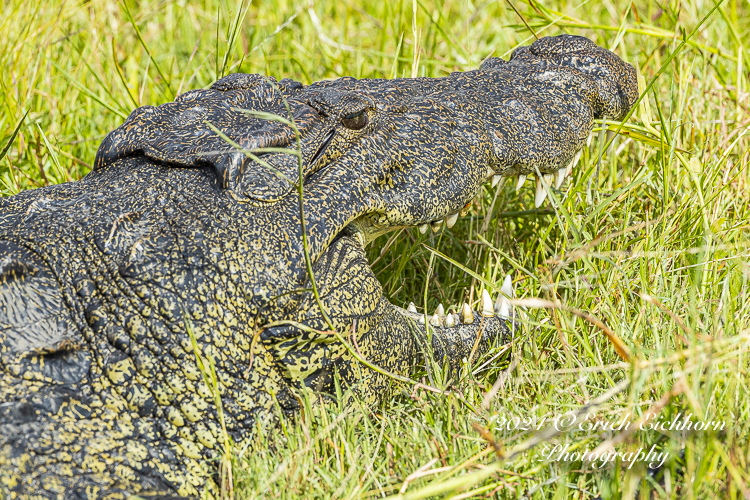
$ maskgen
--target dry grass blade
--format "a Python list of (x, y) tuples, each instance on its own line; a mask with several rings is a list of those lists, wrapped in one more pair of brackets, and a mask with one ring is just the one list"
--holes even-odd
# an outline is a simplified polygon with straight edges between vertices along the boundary
[(581, 311), (575, 308), (555, 303), (545, 300), (537, 298), (518, 299), (510, 302), (515, 306), (535, 308), (557, 309), (565, 311), (575, 315), (589, 322), (601, 330), (614, 347), (618, 355), (626, 362), (630, 362), (632, 358), (632, 354), (630, 350), (617, 335), (616, 335), (600, 320), (593, 315), (584, 311)]

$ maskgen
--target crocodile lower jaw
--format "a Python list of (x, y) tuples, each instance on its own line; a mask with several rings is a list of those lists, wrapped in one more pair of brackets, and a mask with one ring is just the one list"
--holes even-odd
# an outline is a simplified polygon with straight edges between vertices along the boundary
[[(427, 323), (436, 327), (450, 327), (471, 324), (475, 321), (474, 312), (468, 304), (464, 302), (459, 311), (446, 313), (443, 304), (439, 305), (433, 315), (419, 314), (414, 303), (410, 303), (406, 310), (398, 308), (403, 315), (421, 324)], [(497, 317), (513, 320), (513, 309), (512, 302), (514, 295), (514, 289), (511, 277), (509, 274), (505, 278), (499, 294), (493, 304), (492, 298), (487, 290), (482, 291), (481, 308), (478, 312), (481, 317)]]

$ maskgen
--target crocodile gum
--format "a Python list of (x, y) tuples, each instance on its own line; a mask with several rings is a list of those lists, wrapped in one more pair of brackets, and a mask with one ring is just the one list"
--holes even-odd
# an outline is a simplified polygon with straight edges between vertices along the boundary
[[(452, 225), (483, 184), (507, 176), (537, 175), (537, 204), (544, 202), (545, 186), (563, 182), (599, 117), (623, 119), (637, 98), (635, 71), (630, 65), (584, 38), (566, 35), (541, 39), (515, 51), (510, 60), (488, 59), (479, 69), (438, 78), (379, 80), (337, 79), (304, 86), (291, 80), (239, 74), (220, 79), (208, 90), (193, 90), (162, 106), (139, 108), (101, 143), (92, 172), (80, 181), (24, 192), (0, 201), (0, 490), (9, 498), (124, 498), (131, 494), (165, 498), (219, 495), (216, 460), (222, 453), (224, 427), (237, 449), (255, 447), (256, 437), (299, 409), (301, 390), (333, 393), (335, 375), (368, 404), (386, 395), (390, 378), (356, 360), (351, 346), (371, 364), (406, 377), (431, 349), (436, 359), (455, 367), (474, 350), (481, 353), (510, 334), (512, 312), (503, 294), (494, 305), (485, 292), (478, 311), (437, 312), (429, 317), (389, 303), (366, 260), (363, 247), (380, 234), (407, 226), (423, 231)], [(216, 385), (202, 376), (197, 356), (216, 373)], [(320, 306), (349, 346), (332, 334)], [(314, 297), (307, 267), (311, 266), (320, 301)], [(435, 330), (428, 345), (425, 321)], [(215, 403), (216, 391), (221, 399), (221, 416)], [(512, 293), (508, 277), (502, 291)]]

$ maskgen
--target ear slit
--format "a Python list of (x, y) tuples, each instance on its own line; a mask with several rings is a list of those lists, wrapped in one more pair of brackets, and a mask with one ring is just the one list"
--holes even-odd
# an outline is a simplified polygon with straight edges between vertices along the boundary
[(312, 158), (310, 162), (311, 165), (314, 165), (323, 154), (329, 145), (332, 139), (335, 134), (335, 129), (332, 129), (328, 134)]

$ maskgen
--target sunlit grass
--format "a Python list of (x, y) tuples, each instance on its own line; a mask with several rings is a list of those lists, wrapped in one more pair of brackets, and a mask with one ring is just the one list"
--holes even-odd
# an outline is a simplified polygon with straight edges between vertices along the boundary
[[(750, 300), (748, 296), (750, 102), (748, 95), (750, 3), (727, 0), (701, 25), (713, 2), (512, 2), (522, 18), (506, 2), (412, 1), (235, 2), (221, 1), (81, 2), (4, 2), (1, 33), (0, 193), (5, 194), (81, 178), (90, 170), (99, 142), (137, 106), (163, 104), (188, 89), (205, 87), (224, 74), (241, 71), (309, 81), (340, 77), (440, 76), (477, 67), (488, 56), (508, 57), (514, 48), (541, 36), (568, 33), (586, 35), (639, 68), (645, 97), (627, 124), (600, 123), (573, 176), (541, 209), (534, 209), (531, 181), (516, 195), (510, 181), (497, 193), (489, 188), (478, 196), (470, 213), (451, 230), (424, 236), (412, 229), (374, 242), (368, 253), (392, 303), (422, 305), (426, 286), (428, 310), (478, 299), (484, 281), (499, 287), (505, 274), (512, 273), (519, 299), (542, 298), (554, 307), (526, 309), (514, 345), (514, 361), (506, 374), (495, 362), (477, 371), (497, 350), (474, 362), (457, 382), (427, 381), (445, 393), (394, 383), (392, 394), (376, 409), (306, 400), (303, 416), (265, 437), (272, 451), (238, 452), (234, 458), (235, 493), (238, 497), (339, 498), (403, 495), (407, 497), (596, 498), (750, 498), (750, 398), (748, 380)], [(671, 422), (678, 414), (727, 423), (723, 431), (550, 432), (550, 424), (565, 411), (577, 412), (593, 401), (599, 419), (637, 421), (650, 411)], [(589, 463), (544, 460), (546, 445), (591, 450), (611, 439), (617, 452), (652, 447), (671, 453), (661, 472), (651, 477), (644, 462), (614, 464), (597, 470)], [(597, 318), (632, 354), (626, 362), (591, 318)], [(532, 421), (529, 431), (495, 429), (501, 418)], [(494, 398), (485, 398), (500, 376)], [(483, 279), (472, 277), (451, 259)]]

